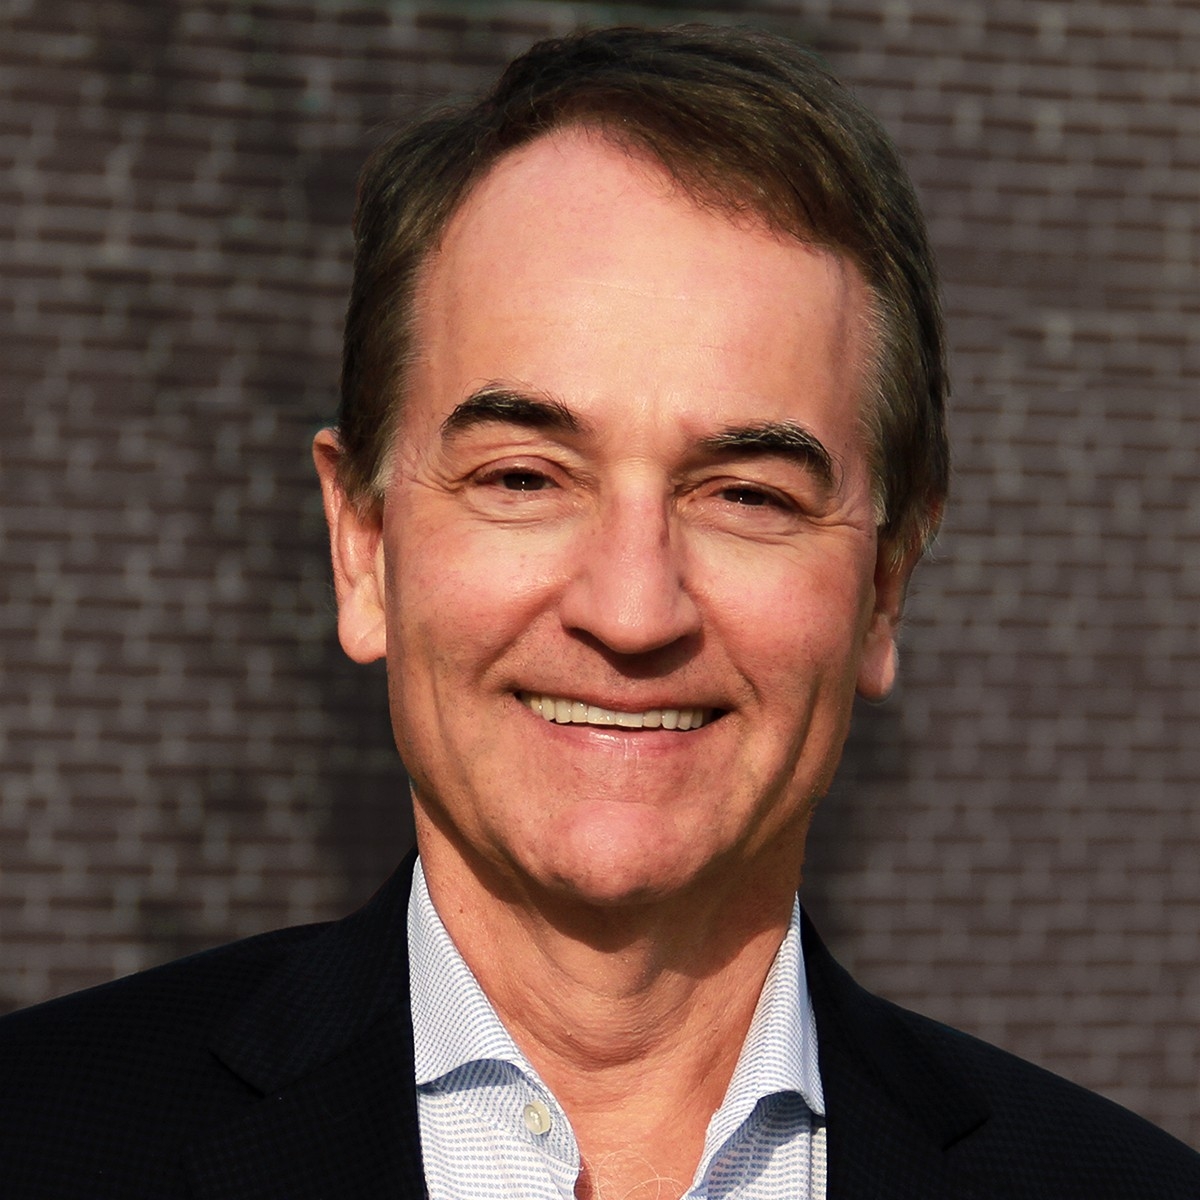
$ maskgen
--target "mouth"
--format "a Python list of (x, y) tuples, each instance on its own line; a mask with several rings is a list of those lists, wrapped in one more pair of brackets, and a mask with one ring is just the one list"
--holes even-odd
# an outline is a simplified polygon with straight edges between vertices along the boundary
[(698, 729), (721, 715), (721, 710), (701, 707), (663, 707), (634, 712), (628, 712), (604, 708), (571, 698), (525, 692), (518, 692), (517, 697), (527, 707), (548, 721), (560, 724), (586, 725), (630, 729), (663, 729), (683, 732)]

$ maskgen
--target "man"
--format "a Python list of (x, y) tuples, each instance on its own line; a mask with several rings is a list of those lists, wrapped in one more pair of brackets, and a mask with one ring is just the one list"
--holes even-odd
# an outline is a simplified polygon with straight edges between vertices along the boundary
[(909, 573), (937, 525), (946, 486), (941, 332), (929, 253), (910, 185), (879, 127), (804, 51), (760, 35), (690, 28), (671, 32), (608, 31), (535, 47), (471, 110), (433, 116), (381, 149), (362, 179), (339, 429), (319, 434), (314, 448), (329, 520), (342, 647), (360, 662), (386, 657), (395, 736), (412, 778), (419, 851), (364, 910), (332, 926), (269, 934), (9, 1018), (0, 1045), (8, 1083), (0, 1143), (6, 1195), (261, 1197), (372, 1196), (495, 1197), (1179, 1197), (1200, 1195), (1200, 1157), (1128, 1113), (995, 1050), (866, 995), (831, 960), (795, 906), (808, 823), (841, 755), (854, 694), (884, 697), (896, 673), (896, 632)]

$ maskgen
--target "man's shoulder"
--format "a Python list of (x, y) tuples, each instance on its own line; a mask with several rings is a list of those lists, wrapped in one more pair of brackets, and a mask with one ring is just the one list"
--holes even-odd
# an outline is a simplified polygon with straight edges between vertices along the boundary
[(829, 1129), (830, 1162), (862, 1191), (882, 1196), (924, 1194), (1012, 1195), (1028, 1200), (1120, 1200), (1196, 1200), (1200, 1195), (1200, 1155), (1178, 1140), (1111, 1101), (978, 1038), (901, 1007), (865, 990), (832, 958), (809, 922), (804, 929), (809, 985), (817, 1021), (820, 1060)]
[(313, 925), (258, 935), (0, 1017), (0, 1060), (4, 1065), (4, 1087), (0, 1089), (0, 1154), (10, 1195), (77, 1195), (85, 1179), (94, 1196), (172, 1195), (179, 1166), (177, 1147), (209, 1125), (221, 1121), (254, 1101), (253, 1091), (221, 1064), (210, 1044), (234, 1015), (289, 959), (319, 938), (325, 926)]
[(180, 1041), (201, 1040), (298, 949), (322, 935), (328, 924), (313, 924), (268, 932), (203, 951), (108, 982), (0, 1016), (0, 1042), (9, 1065), (46, 1051), (62, 1053), (89, 1043), (130, 1035), (143, 1045), (165, 1037)]
[[(410, 1177), (415, 1160), (415, 1100), (411, 1095), (411, 1026), (406, 1024), (408, 998), (406, 916), (412, 861), (408, 859), (366, 905), (338, 921), (263, 934), (11, 1014), (0, 1021), (0, 1191), (5, 1197), (65, 1200), (161, 1200), (198, 1194), (226, 1197), (372, 1194), (362, 1179)], [(374, 1154), (359, 1153), (369, 1127)]]
[(1008, 1179), (1018, 1185), (1017, 1194), (1033, 1196), (1089, 1196), (1090, 1200), (1133, 1196), (1200, 1198), (1200, 1153), (1121, 1105), (997, 1046), (929, 1018), (892, 1006), (898, 1017), (946, 1070), (953, 1070), (982, 1101), (989, 1115), (972, 1140), (976, 1175)]

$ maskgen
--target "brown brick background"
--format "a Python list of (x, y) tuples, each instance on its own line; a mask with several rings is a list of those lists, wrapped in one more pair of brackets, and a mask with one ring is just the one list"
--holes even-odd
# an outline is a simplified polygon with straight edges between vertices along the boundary
[[(344, 663), (336, 646), (308, 438), (333, 409), (354, 171), (385, 123), (417, 102), (475, 89), (534, 37), (587, 23), (670, 20), (679, 6), (394, 0), (0, 0), (0, 763), (0, 999), (11, 1008), (269, 926), (336, 915), (371, 892), (406, 845), (402, 778), (390, 748), (380, 675)], [(1200, 1145), (1200, 638), (1200, 432), (1197, 263), (1200, 244), (1200, 6), (1193, 0), (844, 0), (748, 0), (717, 15), (773, 25), (817, 44), (886, 120), (924, 195), (945, 278), (955, 369), (956, 494), (936, 561), (922, 568), (911, 598), (902, 687), (888, 704), (864, 711), (812, 843), (809, 900), (835, 949), (868, 985), (1097, 1088)]]

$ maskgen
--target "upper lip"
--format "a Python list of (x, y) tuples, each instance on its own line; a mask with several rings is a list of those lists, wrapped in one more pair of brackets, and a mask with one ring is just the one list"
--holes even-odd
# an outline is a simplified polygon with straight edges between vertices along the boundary
[(704, 709), (719, 712), (727, 711), (728, 706), (708, 699), (652, 696), (648, 698), (623, 696), (618, 698), (613, 697), (597, 698), (597, 694), (564, 687), (520, 687), (513, 690), (520, 696), (547, 696), (580, 702), (603, 709), (633, 714), (666, 709)]

